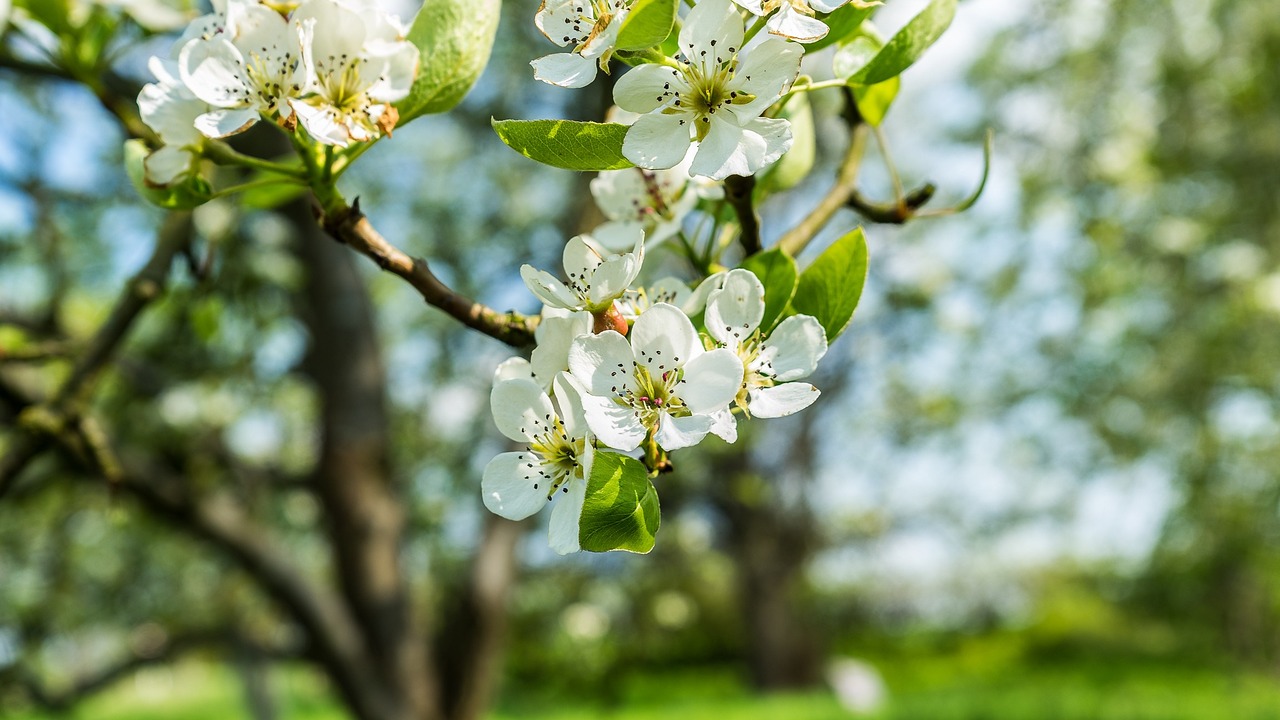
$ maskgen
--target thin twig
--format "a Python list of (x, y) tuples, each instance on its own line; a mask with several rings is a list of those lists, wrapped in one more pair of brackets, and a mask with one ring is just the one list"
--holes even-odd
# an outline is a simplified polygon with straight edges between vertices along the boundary
[(851, 131), (850, 142), (833, 186), (814, 209), (798, 224), (784, 235), (778, 242), (778, 247), (792, 256), (800, 254), (839, 209), (845, 206), (856, 190), (856, 183), (869, 132), (869, 126), (857, 111), (850, 93), (846, 92), (846, 112)]
[(724, 185), (726, 199), (737, 215), (740, 228), (739, 240), (747, 257), (761, 251), (760, 221), (754, 206), (753, 194), (756, 182), (754, 176), (733, 175), (726, 178)]

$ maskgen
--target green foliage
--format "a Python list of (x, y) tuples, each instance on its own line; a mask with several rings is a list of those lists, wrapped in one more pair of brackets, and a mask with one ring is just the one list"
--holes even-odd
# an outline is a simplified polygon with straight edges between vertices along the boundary
[(790, 189), (804, 179), (813, 168), (816, 154), (816, 136), (811, 103), (807, 93), (797, 93), (789, 98), (777, 116), (789, 120), (791, 124), (793, 142), (791, 147), (778, 162), (768, 168), (761, 174), (758, 187), (765, 192), (774, 192)]
[(491, 120), (494, 130), (505, 144), (528, 158), (558, 168), (581, 171), (599, 171), (630, 168), (634, 165), (622, 155), (622, 146), (628, 128), (624, 124), (584, 122), (562, 120)]
[(212, 191), (207, 181), (197, 175), (191, 175), (182, 182), (166, 187), (152, 187), (145, 179), (145, 159), (151, 152), (143, 141), (134, 139), (125, 142), (123, 152), (127, 175), (140, 196), (152, 204), (168, 209), (190, 209), (204, 204), (212, 198)]
[(794, 259), (780, 249), (775, 248), (754, 254), (743, 261), (742, 267), (754, 273), (761, 282), (765, 290), (765, 309), (760, 328), (766, 332), (777, 322), (794, 296), (798, 282), (798, 269)]
[(858, 32), (863, 23), (874, 11), (877, 6), (862, 7), (854, 3), (848, 3), (828, 15), (824, 20), (829, 29), (828, 34), (820, 40), (806, 45), (806, 54), (811, 54), (837, 43), (844, 41)]
[(870, 85), (853, 82), (851, 78), (855, 76), (884, 49), (886, 43), (868, 24), (847, 40), (839, 45), (833, 58), (833, 72), (838, 77), (849, 78), (858, 111), (866, 122), (874, 126), (879, 126), (899, 91), (900, 77), (896, 75), (882, 82)]
[(918, 60), (928, 48), (934, 44), (949, 26), (955, 14), (957, 0), (935, 0), (915, 17), (886, 43), (882, 49), (860, 70), (848, 79), (852, 83), (870, 85), (881, 83), (900, 74)]
[(490, 56), (500, 16), (501, 0), (427, 0), (413, 22), (406, 38), (422, 51), (420, 69), (408, 96), (396, 104), (401, 125), (421, 115), (449, 111), (462, 100), (484, 69)]
[(852, 90), (859, 113), (866, 122), (873, 126), (880, 126), (889, 108), (899, 92), (900, 84), (900, 76), (895, 76), (883, 82), (872, 85), (853, 85)]
[(579, 539), (583, 550), (602, 552), (619, 549), (639, 553), (647, 553), (653, 548), (660, 521), (660, 512), (657, 494), (642, 463), (630, 457), (610, 452), (600, 452), (595, 455), (581, 516)]
[(669, 37), (676, 21), (679, 0), (637, 0), (619, 28), (616, 46), (619, 50), (641, 50), (661, 44)]
[(797, 313), (810, 315), (816, 318), (826, 331), (828, 341), (834, 341), (849, 323), (858, 304), (865, 282), (868, 265), (868, 253), (862, 228), (856, 228), (839, 239), (823, 252), (800, 276), (790, 307)]

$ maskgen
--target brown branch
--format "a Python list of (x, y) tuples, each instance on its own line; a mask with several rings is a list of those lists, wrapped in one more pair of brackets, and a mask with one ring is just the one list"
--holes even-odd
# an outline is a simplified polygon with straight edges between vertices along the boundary
[(383, 270), (398, 276), (405, 280), (418, 291), (427, 303), (442, 310), (465, 325), (514, 347), (532, 346), (535, 321), (515, 312), (502, 313), (458, 293), (447, 286), (432, 272), (424, 259), (412, 257), (390, 243), (376, 230), (360, 210), (358, 199), (350, 206), (341, 201), (322, 214), (321, 224), (331, 236), (371, 259)]
[(755, 176), (732, 175), (726, 178), (724, 183), (725, 199), (735, 211), (739, 222), (740, 230), (739, 240), (747, 257), (753, 255), (762, 249), (761, 241), (760, 220), (755, 208), (753, 195), (756, 183)]
[(917, 211), (930, 201), (936, 191), (936, 187), (931, 182), (906, 194), (901, 203), (881, 203), (867, 199), (856, 190), (850, 196), (847, 205), (869, 221), (884, 224), (904, 224), (916, 216)]

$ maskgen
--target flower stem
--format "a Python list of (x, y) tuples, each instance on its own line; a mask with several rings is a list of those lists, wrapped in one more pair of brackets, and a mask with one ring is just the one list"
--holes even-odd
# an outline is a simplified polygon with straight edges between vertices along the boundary
[(747, 31), (744, 36), (743, 44), (744, 46), (752, 40), (766, 25), (766, 19), (763, 17), (758, 17)]
[(303, 169), (272, 161), (243, 154), (220, 142), (206, 142), (201, 151), (202, 155), (220, 165), (236, 165), (306, 181), (307, 175)]

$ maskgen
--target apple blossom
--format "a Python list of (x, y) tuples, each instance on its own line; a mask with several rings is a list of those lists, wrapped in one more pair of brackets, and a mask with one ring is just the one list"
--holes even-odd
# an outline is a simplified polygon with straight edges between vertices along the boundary
[(628, 11), (629, 0), (543, 0), (535, 18), (535, 24), (547, 38), (560, 47), (572, 46), (570, 53), (554, 53), (531, 61), (537, 80), (566, 88), (581, 88), (589, 84), (596, 78), (597, 68), (608, 71), (608, 63), (616, 45), (618, 31)]
[(678, 36), (681, 55), (673, 67), (662, 64), (645, 64), (632, 69), (619, 80), (614, 90), (615, 103), (625, 110), (643, 114), (627, 132), (623, 147), (624, 156), (639, 167), (662, 170), (676, 165), (686, 156), (693, 140), (699, 143), (689, 172), (717, 180), (733, 175), (751, 175), (778, 159), (791, 147), (792, 137), (788, 121), (759, 116), (786, 91), (798, 75), (802, 48), (779, 38), (769, 38), (757, 43), (740, 59), (745, 34), (742, 17), (729, 0), (702, 0), (690, 11)]

